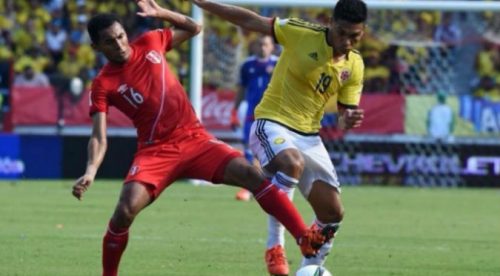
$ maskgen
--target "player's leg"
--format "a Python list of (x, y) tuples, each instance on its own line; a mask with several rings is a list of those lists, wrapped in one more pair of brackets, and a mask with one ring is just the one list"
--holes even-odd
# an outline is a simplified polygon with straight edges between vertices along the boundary
[(152, 202), (152, 198), (146, 186), (137, 182), (130, 182), (123, 186), (120, 197), (112, 217), (110, 221), (104, 237), (102, 246), (103, 250), (102, 258), (103, 272), (102, 276), (112, 276), (117, 275), (119, 262), (128, 242), (128, 234), (129, 228), (139, 212)]
[(332, 248), (334, 236), (338, 229), (343, 218), (344, 211), (340, 194), (336, 187), (321, 180), (318, 180), (313, 183), (312, 188), (307, 199), (313, 209), (316, 216), (312, 227), (322, 230), (326, 227), (328, 227), (330, 232), (331, 238), (320, 248), (320, 252), (314, 257), (310, 258), (303, 258), (302, 262), (302, 266), (314, 264), (319, 265), (323, 265)]
[(328, 230), (329, 241), (323, 245), (319, 253), (315, 258), (303, 259), (302, 265), (313, 264), (323, 264), (332, 247), (333, 238), (343, 218), (343, 208), (340, 196), (340, 185), (333, 165), (329, 155), (320, 138), (319, 137), (301, 141), (308, 146), (302, 148), (305, 161), (305, 169), (300, 180), (299, 188), (304, 197), (308, 200), (316, 215), (316, 217), (311, 228)]
[(159, 144), (140, 149), (136, 154), (130, 170), (124, 182), (120, 197), (110, 222), (103, 241), (103, 275), (116, 275), (121, 256), (125, 249), (128, 239), (128, 230), (138, 213), (151, 203), (169, 185), (173, 182), (182, 171), (179, 167), (179, 157), (177, 148), (168, 144)]
[[(255, 155), (263, 166), (266, 173), (272, 176), (272, 183), (278, 187), (287, 194), (292, 201), (295, 188), (302, 173), (304, 168), (304, 160), (302, 155), (294, 144), (295, 137), (289, 130), (280, 125), (267, 121), (259, 120), (252, 126), (252, 130), (250, 134), (250, 146)], [(265, 259), (269, 274), (287, 274), (289, 270), (284, 248), (285, 244), (284, 233), (284, 228), (275, 217), (269, 216), (268, 221), (268, 237), (266, 246)]]
[[(294, 148), (289, 148), (278, 153), (268, 164), (265, 168), (265, 170), (268, 174), (273, 175), (271, 182), (285, 192), (290, 200), (293, 200), (294, 191), (303, 170), (303, 159), (301, 154)], [(274, 216), (268, 216), (268, 234), (266, 246), (266, 250), (264, 256), (268, 272), (273, 275), (287, 275), (289, 272), (289, 268), (285, 250), (285, 244), (284, 227)]]

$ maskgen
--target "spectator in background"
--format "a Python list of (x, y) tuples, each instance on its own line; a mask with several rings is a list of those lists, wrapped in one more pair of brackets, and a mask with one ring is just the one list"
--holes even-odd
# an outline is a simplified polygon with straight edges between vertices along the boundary
[(14, 54), (12, 50), (12, 43), (9, 32), (5, 30), (0, 30), (0, 60), (7, 60), (12, 58)]
[(444, 141), (450, 138), (453, 132), (454, 128), (455, 121), (454, 117), (454, 113), (451, 107), (446, 104), (446, 94), (441, 92), (437, 94), (437, 99), (438, 103), (431, 108), (428, 113), (427, 120), (427, 131), (429, 136), (438, 140)]
[(482, 48), (477, 52), (475, 62), (475, 68), (477, 73), (480, 77), (492, 75), (495, 73), (495, 64), (500, 63), (500, 55), (498, 47), (492, 42), (486, 39), (484, 39), (482, 44)]
[(442, 22), (436, 28), (434, 34), (434, 41), (443, 43), (441, 55), (451, 61), (453, 61), (453, 57), (457, 48), (461, 42), (462, 38), (462, 34), (460, 29), (458, 25), (453, 21), (453, 13), (444, 13), (442, 17)]
[(87, 32), (86, 33), (87, 16), (83, 14), (77, 17), (74, 27), (70, 33), (69, 37), (70, 41), (81, 44), (90, 44), (90, 39)]
[(46, 45), (51, 56), (53, 61), (54, 66), (57, 66), (63, 57), (63, 51), (67, 36), (66, 30), (62, 29), (62, 24), (60, 20), (54, 20), (49, 24), (49, 29), (46, 33)]
[(87, 18), (86, 18), (88, 13), (86, 5), (86, 1), (78, 0), (77, 0), (75, 5), (69, 16), (70, 18), (71, 26), (75, 26), (79, 23), (81, 22), (81, 18), (85, 16), (85, 24), (87, 20)]
[(72, 50), (67, 52), (63, 59), (58, 65), (58, 72), (68, 79), (70, 79), (74, 77), (77, 77), (84, 68), (82, 64), (79, 63), (76, 54), (76, 50)]
[(380, 64), (380, 53), (373, 51), (364, 54), (365, 66), (365, 71), (364, 91), (373, 93), (378, 92), (378, 93), (387, 91), (388, 82), (390, 73), (388, 67)]
[(441, 24), (436, 27), (434, 34), (434, 40), (439, 42), (443, 42), (447, 46), (451, 47), (456, 46), (461, 43), (462, 35), (461, 31), (457, 24), (453, 22), (453, 13), (444, 13)]
[(39, 72), (35, 72), (35, 71), (31, 65), (26, 65), (21, 73), (15, 76), (14, 82), (13, 84), (14, 86), (33, 87), (46, 87), (50, 86), (48, 78), (44, 73)]
[(434, 20), (433, 15), (429, 12), (423, 12), (416, 14), (415, 21), (416, 24), (414, 32), (412, 32), (407, 35), (407, 39), (409, 39), (415, 41), (420, 41), (425, 42), (434, 40), (433, 39), (433, 32), (434, 26), (433, 24)]
[(43, 33), (43, 29), (36, 28), (36, 21), (32, 19), (28, 19), (21, 27), (16, 29), (12, 32), (12, 36), (13, 42), (15, 46), (16, 54), (21, 57), (28, 49), (35, 47), (39, 45), (43, 45), (44, 41), (45, 41), (45, 37)]
[(18, 73), (24, 70), (25, 66), (28, 65), (32, 66), (35, 72), (38, 73), (44, 72), (51, 64), (51, 58), (44, 55), (42, 47), (33, 46), (26, 51), (21, 57), (15, 59), (14, 68), (14, 72)]
[(65, 0), (48, 0), (44, 1), (45, 5), (44, 3), (45, 10), (46, 9), (50, 12), (52, 12), (56, 10), (60, 10), (63, 8)]
[(480, 81), (474, 92), (474, 96), (480, 98), (494, 102), (500, 102), (500, 90), (496, 82), (494, 77), (487, 75), (482, 77), (481, 77)]

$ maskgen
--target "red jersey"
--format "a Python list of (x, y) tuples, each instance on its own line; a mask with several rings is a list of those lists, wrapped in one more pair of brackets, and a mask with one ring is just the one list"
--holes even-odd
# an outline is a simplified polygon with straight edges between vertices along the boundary
[(165, 58), (164, 53), (171, 49), (172, 33), (171, 29), (160, 29), (145, 33), (130, 44), (132, 49), (130, 59), (123, 64), (107, 63), (93, 81), (90, 96), (90, 114), (92, 115), (97, 112), (108, 112), (109, 106), (114, 106), (130, 118), (137, 130), (138, 142), (142, 144), (148, 144), (173, 138), (188, 130), (202, 127), (194, 112), (184, 89), (175, 76), (170, 70)]

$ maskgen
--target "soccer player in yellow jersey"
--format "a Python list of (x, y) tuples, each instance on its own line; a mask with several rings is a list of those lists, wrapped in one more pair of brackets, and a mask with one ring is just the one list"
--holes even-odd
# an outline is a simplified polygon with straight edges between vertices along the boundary
[[(331, 23), (327, 27), (292, 18), (285, 19), (260, 16), (254, 12), (240, 7), (222, 4), (206, 0), (191, 0), (199, 7), (245, 29), (273, 36), (276, 42), (283, 46), (283, 50), (268, 87), (262, 100), (255, 110), (255, 118), (250, 135), (250, 147), (272, 182), (286, 192), (291, 193), (296, 185), (312, 207), (316, 216), (312, 227), (322, 229), (329, 234), (330, 240), (322, 246), (318, 255), (312, 258), (303, 259), (302, 265), (315, 264), (323, 264), (332, 246), (332, 240), (343, 217), (343, 208), (340, 196), (340, 186), (333, 164), (318, 134), (326, 103), (332, 98), (337, 102), (339, 117), (338, 125), (345, 130), (359, 126), (363, 120), (364, 112), (357, 107), (361, 96), (364, 66), (361, 56), (353, 48), (361, 39), (364, 33), (367, 10), (366, 4), (361, 0), (339, 0), (335, 6)], [(266, 254), (266, 263), (271, 274), (286, 275), (289, 271), (283, 247), (283, 232), (275, 219), (269, 218), (269, 236)]]

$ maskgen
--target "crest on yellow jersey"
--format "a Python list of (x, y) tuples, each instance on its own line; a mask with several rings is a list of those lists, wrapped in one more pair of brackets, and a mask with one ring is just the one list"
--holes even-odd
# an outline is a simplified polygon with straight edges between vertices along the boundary
[(283, 138), (279, 137), (274, 140), (274, 144), (278, 145), (283, 144), (286, 140)]
[(344, 82), (348, 80), (351, 74), (350, 71), (346, 70), (343, 70), (341, 73), (340, 77), (342, 82)]

